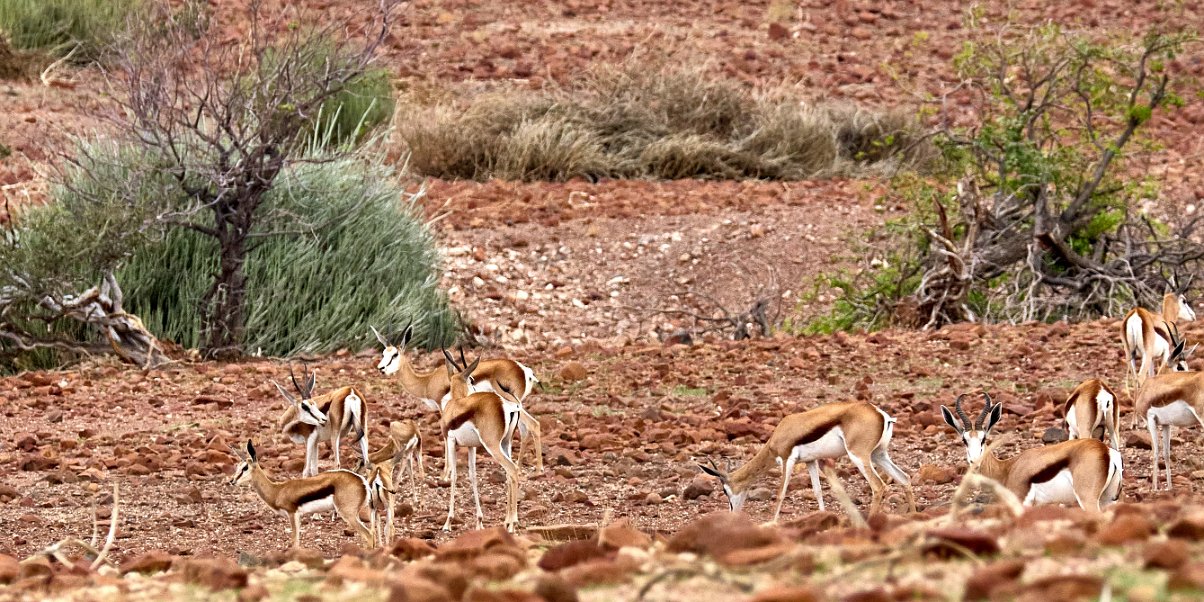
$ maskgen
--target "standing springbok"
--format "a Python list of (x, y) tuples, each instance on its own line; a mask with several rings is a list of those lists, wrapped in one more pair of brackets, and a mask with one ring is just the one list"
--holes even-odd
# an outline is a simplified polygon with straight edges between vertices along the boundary
[[(1170, 438), (1172, 426), (1188, 427), (1198, 425), (1204, 426), (1201, 416), (1204, 411), (1204, 372), (1163, 372), (1145, 380), (1138, 390), (1134, 400), (1134, 414), (1144, 418), (1151, 437), (1152, 471), (1152, 489), (1158, 491), (1159, 434), (1162, 438), (1162, 458), (1165, 463), (1167, 490), (1172, 489), (1170, 463)], [(1184, 353), (1182, 340), (1176, 342), (1171, 354), (1171, 360), (1176, 361)]]
[[(414, 332), (412, 323), (404, 329), (399, 344), (393, 345), (373, 327), (369, 327), (383, 348), (382, 356), (377, 368), (384, 376), (399, 375), (406, 392), (417, 397), (432, 410), (441, 410), (452, 397), (448, 375), (444, 370), (437, 368), (422, 373), (414, 369), (405, 353)], [(516, 361), (508, 359), (482, 360), (471, 376), (471, 392), (488, 391), (502, 393), (521, 406), (523, 402), (540, 382), (531, 369)], [(529, 421), (524, 417), (519, 424), (520, 439), (516, 460), (521, 460), (523, 456), (522, 440), (531, 437), (535, 442), (535, 463), (537, 472), (542, 472), (543, 468), (540, 429), (538, 421)], [(445, 464), (443, 478), (448, 477)]]
[(478, 368), (479, 358), (468, 366), (459, 366), (448, 352), (444, 351), (447, 375), (451, 386), (451, 398), (441, 413), (441, 431), (445, 441), (450, 484), (448, 517), (442, 529), (449, 532), (454, 514), (457, 470), (455, 450), (458, 445), (468, 447), (469, 477), (476, 507), (476, 529), (483, 528), (483, 519), (476, 470), (476, 452), (478, 447), (483, 448), (506, 472), (507, 506), (504, 524), (507, 530), (513, 532), (518, 524), (519, 471), (511, 456), (511, 443), (514, 431), (524, 410), (516, 404), (511, 404), (492, 391), (470, 392), (471, 374)]
[(958, 433), (966, 447), (968, 461), (972, 464), (981, 460), (979, 473), (1001, 484), (1019, 498), (1025, 506), (1058, 503), (1074, 503), (1085, 510), (1097, 512), (1119, 499), (1122, 474), (1122, 458), (1120, 452), (1095, 439), (1075, 439), (1026, 450), (1008, 460), (1000, 460), (992, 453), (984, 455), (987, 436), (1001, 418), (1002, 403), (993, 404), (991, 398), (984, 391), (985, 407), (972, 423), (962, 409), (963, 394), (955, 400), (956, 419), (947, 406), (941, 406), (944, 421)]
[(914, 497), (909, 478), (889, 457), (888, 448), (896, 420), (874, 405), (864, 402), (844, 402), (828, 404), (783, 418), (765, 443), (752, 459), (731, 473), (720, 470), (712, 459), (711, 466), (698, 465), (704, 472), (719, 479), (733, 512), (740, 510), (744, 504), (751, 486), (775, 465), (782, 467), (782, 480), (773, 519), (777, 522), (796, 462), (807, 463), (814, 493), (821, 511), (825, 508), (819, 476), (819, 460), (847, 456), (866, 479), (872, 491), (871, 514), (879, 511), (887, 485), (879, 474), (879, 469), (904, 487), (909, 511), (916, 512)]
[(1079, 384), (1071, 393), (1064, 406), (1064, 414), (1069, 439), (1096, 438), (1095, 430), (1100, 429), (1100, 440), (1107, 439), (1115, 450), (1120, 448), (1118, 431), (1119, 423), (1119, 405), (1115, 392), (1100, 379), (1090, 379)]
[[(232, 485), (249, 483), (261, 499), (273, 510), (289, 517), (292, 531), (292, 548), (300, 548), (300, 519), (302, 515), (333, 510), (354, 531), (360, 536), (369, 548), (375, 548), (376, 514), (372, 507), (368, 483), (363, 476), (347, 470), (334, 470), (314, 476), (274, 482), (257, 461), (257, 452), (249, 439), (244, 452), (236, 448), (230, 448), (241, 460), (229, 482)], [(371, 530), (363, 524), (359, 514), (365, 505), (369, 505)]]
[(304, 443), (306, 447), (305, 464), (302, 476), (315, 476), (318, 471), (318, 442), (326, 441), (332, 447), (336, 468), (341, 467), (340, 452), (341, 437), (354, 430), (354, 441), (359, 443), (362, 461), (369, 463), (366, 433), (366, 401), (357, 388), (348, 386), (314, 397), (313, 392), (316, 382), (316, 372), (306, 374), (304, 385), (298, 382), (290, 367), (290, 376), (298, 397), (294, 397), (283, 387), (272, 381), (286, 401), (286, 409), (278, 419), (279, 430), (296, 443)]
[[(1156, 314), (1141, 307), (1135, 307), (1126, 314), (1122, 322), (1122, 341), (1129, 370), (1130, 377), (1135, 378), (1138, 386), (1147, 378), (1155, 375), (1160, 366), (1170, 365), (1173, 371), (1186, 371), (1186, 363), (1180, 364), (1172, 363), (1170, 354), (1173, 348), (1171, 329), (1180, 322), (1195, 321), (1195, 314), (1183, 295), (1174, 293), (1167, 293), (1163, 298), (1161, 314)], [(1137, 365), (1138, 355), (1141, 359), (1140, 370)]]
[[(390, 422), (388, 437), (385, 445), (373, 452), (368, 457), (371, 469), (367, 476), (373, 491), (374, 507), (387, 509), (382, 542), (392, 542), (394, 538), (395, 494), (395, 485), (398, 476), (397, 469), (410, 473), (411, 502), (414, 508), (419, 507), (419, 484), (425, 477), (422, 453), (422, 437), (416, 423), (412, 420)], [(363, 474), (366, 468), (362, 461), (355, 471)]]

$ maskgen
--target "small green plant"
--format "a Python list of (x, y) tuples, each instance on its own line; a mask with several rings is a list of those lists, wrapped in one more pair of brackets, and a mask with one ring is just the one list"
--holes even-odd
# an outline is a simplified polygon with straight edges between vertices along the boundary
[(7, 35), (13, 46), (18, 49), (46, 52), (56, 56), (71, 55), (74, 62), (85, 62), (100, 59), (118, 32), (126, 28), (127, 20), (141, 5), (142, 0), (3, 0), (0, 4), (0, 31)]
[(699, 397), (708, 395), (708, 389), (701, 387), (690, 387), (686, 385), (676, 385), (672, 391), (672, 395), (680, 397)]

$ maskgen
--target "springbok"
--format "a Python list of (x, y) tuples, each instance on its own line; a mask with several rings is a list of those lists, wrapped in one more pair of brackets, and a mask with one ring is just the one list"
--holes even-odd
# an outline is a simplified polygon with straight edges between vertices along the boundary
[(1109, 440), (1112, 448), (1119, 449), (1120, 443), (1118, 434), (1119, 420), (1119, 406), (1116, 394), (1100, 379), (1090, 379), (1079, 384), (1071, 393), (1064, 405), (1064, 414), (1069, 439), (1088, 438), (1096, 438), (1095, 431), (1100, 430), (1099, 438)]
[[(1141, 307), (1135, 307), (1126, 314), (1122, 322), (1122, 340), (1130, 376), (1136, 380), (1138, 386), (1147, 378), (1155, 375), (1161, 366), (1170, 366), (1173, 371), (1187, 371), (1186, 363), (1172, 363), (1171, 356), (1173, 335), (1171, 331), (1178, 323), (1195, 320), (1196, 315), (1182, 294), (1168, 293), (1163, 298), (1161, 313), (1156, 314)], [(1137, 365), (1138, 355), (1141, 359), (1140, 370)]]
[(872, 493), (871, 514), (879, 511), (887, 485), (879, 474), (878, 469), (905, 488), (909, 512), (916, 509), (909, 478), (889, 457), (888, 448), (896, 420), (874, 405), (864, 402), (845, 402), (829, 404), (784, 417), (762, 447), (747, 463), (730, 473), (720, 470), (712, 459), (710, 466), (698, 464), (702, 471), (719, 479), (732, 511), (739, 511), (745, 503), (750, 487), (775, 465), (782, 467), (782, 480), (772, 522), (777, 522), (794, 467), (799, 461), (807, 464), (814, 493), (821, 511), (825, 508), (819, 476), (819, 461), (828, 458), (838, 458), (847, 455), (868, 482)]
[(984, 391), (985, 407), (972, 423), (962, 409), (963, 394), (955, 400), (956, 418), (946, 405), (940, 408), (946, 423), (958, 433), (966, 447), (967, 460), (972, 464), (981, 460), (979, 473), (1001, 484), (1027, 505), (1058, 503), (1074, 503), (1085, 510), (1098, 512), (1118, 499), (1122, 476), (1122, 458), (1120, 452), (1095, 439), (1075, 439), (1026, 450), (1008, 460), (1000, 460), (992, 453), (984, 455), (987, 436), (1001, 418), (1002, 403), (994, 403)]
[(302, 476), (315, 476), (318, 471), (318, 443), (324, 441), (329, 443), (332, 448), (336, 468), (341, 467), (340, 452), (341, 437), (354, 430), (354, 440), (359, 443), (362, 461), (370, 465), (366, 432), (366, 401), (357, 388), (346, 386), (314, 398), (313, 393), (316, 382), (316, 372), (306, 374), (304, 385), (298, 382), (290, 367), (290, 376), (298, 397), (292, 395), (278, 383), (272, 382), (286, 401), (286, 409), (278, 419), (277, 423), (280, 431), (296, 443), (304, 443), (306, 447), (305, 464)]
[[(412, 420), (390, 422), (387, 442), (380, 448), (370, 453), (369, 458), (371, 469), (367, 476), (373, 491), (373, 501), (376, 508), (386, 508), (386, 520), (384, 526), (383, 541), (390, 542), (394, 539), (395, 489), (398, 467), (404, 472), (408, 471), (410, 476), (411, 501), (414, 508), (418, 508), (420, 499), (419, 484), (425, 477), (422, 453), (422, 437), (416, 423)], [(355, 471), (363, 474), (366, 468), (362, 461)]]

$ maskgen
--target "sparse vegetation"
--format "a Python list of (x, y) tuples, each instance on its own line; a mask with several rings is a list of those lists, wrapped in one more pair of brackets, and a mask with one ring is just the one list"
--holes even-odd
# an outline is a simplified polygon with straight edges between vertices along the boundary
[(840, 291), (832, 314), (811, 324), (810, 331), (901, 325), (927, 327), (968, 320), (1044, 320), (1118, 314), (1135, 304), (1152, 305), (1166, 290), (1185, 286), (1204, 260), (1204, 248), (1192, 240), (1198, 218), (1166, 225), (1139, 208), (1142, 200), (1159, 196), (1159, 184), (1147, 171), (1131, 162), (1135, 151), (1157, 150), (1145, 127), (1154, 115), (1180, 106), (1185, 82), (1173, 80), (1166, 66), (1192, 39), (1190, 35), (1151, 33), (1127, 43), (1100, 43), (1050, 25), (985, 32), (955, 56), (955, 65), (978, 117), (973, 126), (944, 129), (935, 140), (943, 152), (943, 167), (930, 179), (903, 173), (894, 178), (890, 202), (913, 208), (911, 214), (856, 245), (866, 265), (853, 274), (828, 275), (824, 284)]
[(118, 33), (127, 28), (127, 18), (141, 7), (142, 0), (4, 0), (0, 5), (0, 32), (6, 34), (15, 49), (44, 52), (56, 56), (71, 55), (72, 61), (83, 62), (99, 59)]
[(931, 156), (918, 123), (901, 111), (870, 111), (846, 105), (810, 104), (784, 89), (758, 95), (733, 81), (718, 79), (701, 69), (649, 65), (634, 60), (619, 67), (599, 67), (571, 87), (538, 92), (510, 90), (479, 95), (461, 103), (404, 106), (398, 125), (414, 169), (428, 176), (465, 179), (564, 180), (575, 178), (682, 178), (791, 180), (892, 170), (924, 163)]
[(393, 115), (395, 104), (389, 71), (383, 69), (370, 69), (361, 75), (350, 80), (341, 91), (321, 105), (319, 115), (312, 127), (314, 140), (324, 145), (354, 143), (361, 141), (378, 127), (389, 122)]

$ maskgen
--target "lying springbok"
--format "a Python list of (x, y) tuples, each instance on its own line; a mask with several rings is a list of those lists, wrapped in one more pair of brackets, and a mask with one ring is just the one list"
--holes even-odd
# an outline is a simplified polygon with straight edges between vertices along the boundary
[[(373, 491), (373, 501), (376, 508), (386, 508), (385, 530), (382, 541), (391, 543), (394, 539), (395, 495), (395, 485), (398, 476), (397, 469), (410, 474), (411, 501), (414, 508), (418, 508), (420, 500), (419, 484), (425, 476), (422, 454), (422, 437), (416, 423), (412, 420), (390, 422), (388, 437), (385, 445), (370, 454), (368, 458), (371, 469), (367, 476)], [(355, 471), (363, 474), (366, 468), (362, 461)]]
[[(1161, 367), (1168, 366), (1175, 371), (1187, 371), (1186, 363), (1172, 363), (1171, 354), (1174, 346), (1172, 329), (1180, 322), (1195, 321), (1195, 314), (1183, 295), (1174, 293), (1167, 293), (1163, 298), (1161, 314), (1156, 314), (1141, 307), (1135, 307), (1126, 314), (1122, 322), (1122, 340), (1130, 376), (1136, 380), (1138, 386), (1147, 378), (1155, 375)], [(1140, 370), (1137, 365), (1138, 355), (1141, 359)]]
[(979, 471), (981, 475), (998, 482), (1018, 497), (1025, 506), (1056, 503), (1074, 503), (1086, 510), (1097, 512), (1118, 500), (1122, 476), (1122, 460), (1120, 452), (1095, 439), (1076, 439), (1026, 450), (1008, 460), (1000, 460), (992, 453), (984, 455), (987, 436), (1001, 418), (1002, 403), (993, 404), (991, 398), (984, 391), (985, 407), (972, 423), (962, 409), (963, 394), (955, 400), (956, 419), (947, 406), (940, 407), (945, 422), (957, 432), (966, 446), (968, 461), (972, 464), (981, 460)]
[[(300, 548), (300, 519), (302, 515), (333, 510), (354, 531), (361, 537), (369, 549), (375, 547), (376, 513), (372, 507), (368, 481), (363, 476), (347, 470), (334, 470), (314, 476), (274, 482), (258, 463), (257, 452), (249, 439), (244, 451), (231, 447), (232, 452), (241, 460), (228, 484), (232, 485), (249, 483), (258, 496), (274, 511), (289, 517), (292, 531), (292, 548)], [(365, 505), (369, 505), (371, 530), (363, 524), (359, 514)]]
[(1101, 440), (1107, 439), (1115, 450), (1120, 448), (1118, 431), (1119, 423), (1119, 406), (1116, 394), (1100, 379), (1091, 379), (1081, 383), (1073, 390), (1065, 403), (1064, 410), (1065, 421), (1069, 439), (1095, 438), (1097, 429), (1101, 432), (1098, 436)]
[[(384, 376), (399, 375), (406, 392), (417, 397), (432, 410), (441, 410), (451, 398), (450, 382), (445, 371), (438, 368), (425, 372), (415, 370), (405, 353), (413, 334), (413, 324), (405, 327), (398, 345), (392, 344), (374, 328), (370, 327), (383, 349), (377, 368)], [(502, 393), (521, 406), (533, 389), (542, 384), (530, 368), (516, 361), (508, 359), (481, 360), (472, 376), (471, 392), (488, 391)], [(522, 440), (531, 437), (534, 441), (536, 472), (543, 472), (542, 450), (539, 423), (524, 419), (519, 424), (520, 439), (515, 461), (521, 461), (523, 454)], [(447, 467), (445, 463), (443, 477), (448, 478)]]
[(491, 391), (470, 392), (471, 374), (478, 368), (479, 358), (467, 366), (459, 366), (451, 356), (444, 350), (447, 374), (451, 387), (451, 398), (441, 412), (441, 431), (445, 441), (450, 484), (448, 517), (442, 529), (449, 532), (454, 515), (457, 467), (455, 451), (457, 446), (468, 447), (469, 476), (476, 508), (476, 529), (483, 527), (483, 513), (481, 508), (476, 469), (476, 450), (482, 447), (506, 472), (507, 507), (504, 523), (506, 530), (513, 532), (518, 524), (519, 470), (511, 455), (511, 442), (521, 414), (526, 413), (519, 405), (508, 403), (496, 393)]
[(277, 423), (280, 431), (296, 443), (304, 443), (306, 447), (305, 464), (302, 476), (315, 476), (318, 471), (318, 442), (328, 442), (332, 449), (336, 468), (341, 467), (340, 452), (341, 437), (354, 430), (354, 441), (359, 443), (362, 461), (371, 464), (368, 458), (366, 401), (357, 388), (346, 386), (314, 398), (313, 393), (316, 382), (316, 372), (306, 374), (304, 385), (298, 382), (290, 365), (290, 376), (297, 394), (296, 398), (276, 382), (272, 381), (286, 401), (286, 409), (278, 419)]
[(864, 402), (845, 402), (829, 404), (783, 418), (766, 442), (752, 459), (731, 473), (720, 470), (712, 459), (711, 466), (698, 465), (704, 472), (719, 479), (733, 512), (741, 510), (751, 486), (775, 465), (782, 467), (782, 480), (772, 522), (778, 520), (794, 467), (799, 462), (806, 463), (810, 473), (811, 483), (821, 511), (825, 508), (819, 476), (819, 460), (848, 456), (868, 482), (872, 492), (871, 514), (879, 511), (887, 485), (877, 471), (880, 470), (904, 487), (909, 511), (916, 512), (914, 497), (909, 478), (889, 457), (888, 448), (896, 420), (874, 405)]

